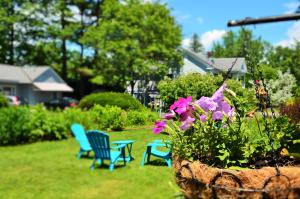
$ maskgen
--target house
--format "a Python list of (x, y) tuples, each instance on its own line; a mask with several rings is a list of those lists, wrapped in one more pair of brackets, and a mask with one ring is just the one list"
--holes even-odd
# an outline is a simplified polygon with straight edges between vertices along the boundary
[(6, 95), (10, 95), (17, 96), (24, 100), (30, 104), (35, 104), (48, 101), (57, 98), (62, 97), (63, 92), (73, 92), (73, 89), (67, 85), (64, 81), (52, 68), (47, 66), (31, 67), (23, 67), (1, 64), (0, 65), (0, 92)]
[(211, 75), (224, 74), (230, 69), (233, 64), (233, 67), (229, 75), (230, 78), (232, 78), (243, 81), (242, 82), (243, 86), (245, 86), (245, 78), (247, 71), (247, 67), (245, 62), (245, 58), (212, 58), (205, 55), (201, 53), (196, 53), (191, 51), (187, 49), (183, 49), (184, 59), (184, 63), (178, 75), (182, 75), (190, 73), (213, 74)]
[[(233, 65), (233, 66), (229, 74), (229, 78), (233, 78), (242, 81), (242, 85), (245, 86), (245, 78), (247, 71), (247, 67), (245, 62), (245, 58), (212, 58), (202, 53), (196, 53), (191, 51), (187, 49), (182, 49), (184, 61), (184, 63), (179, 72), (170, 72), (169, 76), (175, 78), (179, 76), (184, 75), (190, 73), (196, 73), (216, 75), (221, 74), (226, 74), (229, 68)], [(138, 99), (145, 105), (149, 104), (149, 102), (154, 101), (158, 101), (159, 105), (161, 103), (159, 99), (159, 92), (156, 87), (156, 81), (149, 81), (146, 87), (141, 80), (137, 80), (137, 82), (134, 87), (134, 96)], [(129, 85), (126, 90), (129, 94), (131, 92), (131, 88)]]

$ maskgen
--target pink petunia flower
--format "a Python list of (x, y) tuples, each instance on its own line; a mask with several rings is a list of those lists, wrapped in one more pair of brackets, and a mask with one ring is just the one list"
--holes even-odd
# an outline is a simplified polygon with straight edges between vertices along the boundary
[(172, 109), (170, 112), (165, 115), (165, 119), (170, 120), (170, 119), (175, 117), (176, 115), (176, 114)]
[(170, 110), (171, 111), (173, 110), (174, 111), (180, 115), (183, 113), (187, 112), (190, 106), (190, 102), (192, 102), (192, 96), (190, 96), (186, 98), (181, 98), (175, 102), (171, 105)]
[(157, 121), (155, 124), (155, 126), (152, 131), (153, 131), (154, 134), (160, 134), (166, 127), (166, 121)]

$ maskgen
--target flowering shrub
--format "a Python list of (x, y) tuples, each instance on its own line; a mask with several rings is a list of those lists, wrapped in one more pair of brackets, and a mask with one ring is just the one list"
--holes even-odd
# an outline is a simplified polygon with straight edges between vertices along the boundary
[(156, 134), (163, 132), (167, 132), (169, 134), (173, 152), (180, 157), (192, 160), (200, 160), (211, 165), (226, 167), (232, 164), (244, 163), (246, 161), (241, 150), (247, 138), (240, 132), (244, 130), (242, 124), (240, 117), (231, 103), (223, 94), (226, 88), (226, 85), (222, 85), (211, 97), (201, 97), (199, 100), (193, 101), (191, 96), (185, 98), (181, 98), (172, 105), (170, 107), (170, 112), (165, 115), (165, 119), (156, 123), (152, 131)]
[[(273, 149), (278, 153), (280, 149), (284, 148), (289, 149), (293, 143), (297, 143), (299, 136), (296, 131), (296, 125), (292, 124), (287, 117), (278, 117), (272, 120), (268, 118), (270, 137), (273, 141), (272, 148), (262, 119), (256, 119), (247, 117), (247, 108), (244, 99), (239, 99), (234, 92), (228, 89), (223, 85), (210, 97), (204, 96), (197, 100), (193, 101), (192, 97), (180, 98), (170, 106), (169, 111), (165, 116), (164, 120), (156, 122), (152, 132), (158, 134), (162, 132), (168, 133), (172, 148), (173, 153), (181, 158), (188, 159), (192, 161), (199, 160), (210, 165), (221, 167), (227, 167), (232, 165), (239, 166), (249, 166), (254, 165), (257, 160), (264, 159), (269, 162), (273, 155)], [(230, 99), (225, 97), (225, 90)], [(252, 110), (250, 115), (256, 115)]]

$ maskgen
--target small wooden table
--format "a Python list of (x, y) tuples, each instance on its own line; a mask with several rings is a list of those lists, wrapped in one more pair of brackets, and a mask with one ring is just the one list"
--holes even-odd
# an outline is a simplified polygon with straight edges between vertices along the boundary
[[(126, 162), (130, 162), (130, 161), (134, 160), (134, 158), (131, 154), (132, 148), (132, 144), (136, 141), (132, 140), (122, 140), (118, 141), (115, 141), (111, 143), (118, 145), (123, 144), (125, 144), (128, 151), (128, 156), (125, 157)], [(120, 161), (124, 161), (123, 157), (121, 157), (117, 160)]]

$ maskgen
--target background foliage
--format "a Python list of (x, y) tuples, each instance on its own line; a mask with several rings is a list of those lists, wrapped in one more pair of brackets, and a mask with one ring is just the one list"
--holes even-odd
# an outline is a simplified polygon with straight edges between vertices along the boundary
[(0, 108), (3, 107), (7, 107), (8, 105), (8, 101), (0, 92)]
[(116, 106), (103, 106), (97, 105), (86, 111), (84, 111), (79, 108), (72, 108), (62, 111), (59, 110), (55, 111), (48, 111), (43, 106), (37, 105), (39, 106), (27, 107), (8, 107), (0, 109), (0, 145), (14, 145), (46, 140), (58, 140), (65, 139), (71, 136), (70, 131), (70, 126), (74, 123), (81, 123), (86, 129), (113, 130), (122, 130), (126, 127), (130, 127), (151, 124), (159, 118), (158, 114), (145, 108), (138, 110), (130, 110), (126, 111)]
[[(79, 98), (97, 88), (89, 82), (101, 84), (103, 89), (112, 89), (116, 91), (124, 90), (126, 82), (136, 77), (145, 76), (149, 79), (155, 72), (158, 79), (167, 73), (169, 68), (177, 68), (182, 58), (178, 48), (181, 43), (181, 31), (166, 5), (159, 3), (149, 3), (138, 0), (128, 0), (124, 1), (112, 0), (93, 0), (89, 1), (79, 0), (41, 0), (35, 1), (13, 0), (1, 0), (0, 5), (0, 63), (15, 65), (47, 65), (52, 67), (75, 89), (75, 93)], [(152, 66), (157, 66), (157, 70), (151, 70)]]

